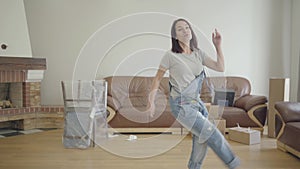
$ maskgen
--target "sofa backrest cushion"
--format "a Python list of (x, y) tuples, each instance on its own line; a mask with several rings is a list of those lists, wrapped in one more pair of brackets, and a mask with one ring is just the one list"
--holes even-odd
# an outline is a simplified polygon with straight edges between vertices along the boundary
[[(131, 106), (136, 107), (142, 107), (147, 106), (148, 102), (148, 97), (147, 97), (151, 88), (152, 82), (154, 78), (152, 77), (130, 76), (112, 76), (104, 78), (108, 84), (108, 96), (110, 96), (117, 100), (120, 104), (121, 107), (127, 107)], [(167, 77), (164, 77), (161, 83), (159, 88), (161, 92), (162, 92), (160, 96), (163, 95), (165, 96), (161, 97), (156, 98), (158, 99), (162, 99), (164, 100), (160, 102), (164, 104), (166, 104), (166, 100), (169, 92), (168, 79)]]
[[(151, 87), (153, 79), (153, 77), (131, 76), (112, 76), (104, 78), (108, 83), (108, 96), (112, 97), (118, 101), (122, 107), (131, 106), (137, 107), (142, 106), (146, 106), (148, 102), (147, 97)], [(207, 77), (203, 83), (203, 86), (201, 92), (201, 99), (205, 102), (211, 102), (214, 94), (214, 89), (231, 89), (235, 91), (235, 100), (240, 97), (250, 94), (251, 88), (249, 81), (247, 79), (240, 77)], [(165, 100), (168, 99), (169, 89), (169, 77), (164, 77), (161, 82), (159, 88), (162, 93), (163, 97), (157, 98), (163, 100), (162, 104), (165, 104)]]
[(241, 97), (245, 95), (249, 95), (251, 91), (251, 87), (250, 83), (246, 78), (240, 77), (226, 76), (228, 77), (208, 77), (204, 80), (200, 96), (203, 101), (211, 103), (214, 95), (214, 90), (217, 89), (227, 89), (234, 90), (235, 92), (235, 96), (234, 100), (236, 100)]

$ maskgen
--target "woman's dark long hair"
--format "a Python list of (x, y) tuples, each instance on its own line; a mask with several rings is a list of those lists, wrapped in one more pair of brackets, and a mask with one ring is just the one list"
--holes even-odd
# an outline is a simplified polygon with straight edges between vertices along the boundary
[(172, 49), (171, 47), (172, 52), (178, 53), (182, 53), (183, 51), (183, 50), (179, 44), (178, 40), (176, 38), (176, 33), (175, 26), (178, 21), (182, 21), (186, 22), (189, 26), (191, 31), (192, 37), (192, 39), (190, 41), (190, 47), (193, 52), (195, 49), (199, 49), (198, 46), (197, 39), (193, 30), (189, 22), (186, 20), (182, 18), (178, 18), (180, 19), (175, 20), (172, 25), (171, 29), (171, 33)]

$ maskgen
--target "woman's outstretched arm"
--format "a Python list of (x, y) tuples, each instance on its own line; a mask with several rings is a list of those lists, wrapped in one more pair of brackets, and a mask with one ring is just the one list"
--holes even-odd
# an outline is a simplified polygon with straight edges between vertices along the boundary
[(160, 84), (161, 80), (163, 77), (166, 71), (166, 69), (162, 67), (159, 67), (159, 68), (155, 76), (151, 86), (150, 92), (148, 98), (148, 103), (147, 110), (149, 111), (151, 116), (153, 116), (154, 115), (155, 105), (154, 103), (156, 94)]

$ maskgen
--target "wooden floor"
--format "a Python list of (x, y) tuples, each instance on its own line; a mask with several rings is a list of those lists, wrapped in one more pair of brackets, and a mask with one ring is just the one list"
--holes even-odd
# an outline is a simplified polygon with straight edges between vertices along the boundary
[[(191, 149), (191, 137), (187, 136), (182, 138), (177, 135), (161, 135), (158, 137), (155, 135), (137, 135), (138, 139), (134, 141), (127, 141), (128, 135), (123, 135), (113, 138), (110, 142), (103, 145), (105, 149), (98, 147), (83, 150), (75, 149), (65, 149), (62, 144), (62, 130), (53, 130), (44, 132), (5, 138), (0, 138), (0, 169), (17, 169), (21, 168), (36, 169), (96, 169), (185, 169)], [(275, 139), (271, 139), (264, 136), (260, 144), (248, 146), (234, 142), (229, 142), (233, 150), (241, 159), (242, 164), (240, 168), (245, 169), (300, 169), (300, 159), (276, 149), (276, 144)], [(226, 168), (215, 154), (210, 149), (205, 160), (203, 169), (221, 169)], [(173, 144), (175, 139), (179, 143), (172, 148), (168, 148), (168, 143)]]

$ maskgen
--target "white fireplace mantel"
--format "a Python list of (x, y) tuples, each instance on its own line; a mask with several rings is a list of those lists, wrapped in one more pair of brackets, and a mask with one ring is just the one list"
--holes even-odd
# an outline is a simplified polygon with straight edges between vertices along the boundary
[(44, 74), (44, 70), (28, 70), (27, 73), (26, 82), (39, 82), (43, 80)]

